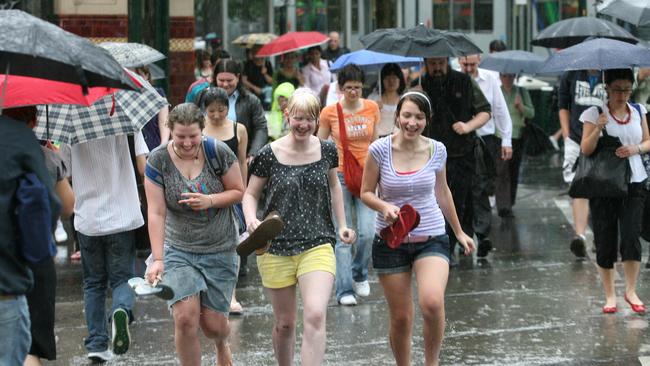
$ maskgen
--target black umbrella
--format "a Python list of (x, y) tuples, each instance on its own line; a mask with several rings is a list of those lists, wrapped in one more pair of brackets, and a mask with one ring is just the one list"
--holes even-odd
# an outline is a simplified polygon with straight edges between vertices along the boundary
[(531, 43), (532, 45), (550, 48), (566, 48), (580, 43), (590, 37), (610, 38), (632, 43), (637, 43), (638, 41), (633, 35), (621, 27), (609, 21), (603, 19), (592, 17), (580, 17), (563, 20), (555, 23), (543, 30)]
[(396, 28), (391, 28), (379, 29), (360, 38), (360, 42), (369, 50), (379, 52), (410, 57), (444, 57), (470, 55), (482, 53), (482, 50), (477, 46), (463, 33), (439, 30), (428, 28), (421, 24), (410, 29)]
[(88, 87), (101, 86), (124, 89), (139, 89), (116, 60), (105, 50), (86, 39), (66, 31), (50, 23), (18, 10), (0, 10), (0, 69), (1, 73), (51, 80), (81, 85), (85, 92)]

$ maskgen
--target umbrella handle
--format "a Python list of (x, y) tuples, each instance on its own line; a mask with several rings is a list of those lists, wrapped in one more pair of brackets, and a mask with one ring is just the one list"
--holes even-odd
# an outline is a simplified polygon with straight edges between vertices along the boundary
[(49, 105), (46, 104), (45, 106), (46, 116), (46, 140), (49, 141), (50, 139), (49, 122)]
[(80, 84), (82, 88), (82, 92), (84, 96), (89, 94), (88, 86), (88, 82), (85, 74), (83, 68), (79, 65), (75, 65), (75, 69), (79, 78)]

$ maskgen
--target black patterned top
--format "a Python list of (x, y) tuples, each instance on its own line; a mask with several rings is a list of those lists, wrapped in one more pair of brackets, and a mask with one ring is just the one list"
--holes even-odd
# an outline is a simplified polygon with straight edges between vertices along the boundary
[(270, 145), (264, 146), (254, 160), (251, 167), (251, 173), (262, 178), (268, 178), (265, 202), (265, 216), (272, 211), (278, 211), (285, 224), (284, 228), (272, 243), (268, 252), (275, 255), (286, 256), (297, 255), (317, 246), (326, 243), (335, 244), (336, 238), (332, 215), (328, 175), (329, 170), (338, 167), (338, 157), (336, 147), (333, 142), (320, 140), (321, 148), (321, 159), (312, 163), (300, 165), (284, 165), (279, 162), (273, 152)]

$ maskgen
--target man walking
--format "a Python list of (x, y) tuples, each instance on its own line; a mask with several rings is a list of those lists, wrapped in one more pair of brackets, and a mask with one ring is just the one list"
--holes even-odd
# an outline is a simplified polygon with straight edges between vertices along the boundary
[(327, 47), (323, 51), (321, 55), (322, 59), (329, 61), (332, 63), (336, 61), (336, 59), (342, 55), (350, 52), (350, 50), (345, 47), (340, 45), (340, 36), (338, 32), (333, 31), (328, 34), (330, 39), (327, 44)]
[[(469, 75), (476, 81), (492, 109), (492, 115), (486, 124), (476, 131), (486, 144), (490, 159), (494, 161), (496, 166), (497, 161), (508, 161), (512, 156), (512, 145), (511, 141), (512, 131), (512, 123), (503, 94), (500, 87), (501, 83), (496, 73), (478, 68), (480, 61), (480, 54), (463, 57), (459, 59), (462, 71)], [(483, 161), (477, 161), (477, 172), (473, 187), (473, 202), (474, 216), (473, 225), (478, 241), (477, 256), (481, 258), (485, 257), (493, 247), (489, 237), (492, 216), (489, 196), (493, 194), (494, 190), (495, 171), (490, 174), (486, 171)], [(500, 213), (500, 215), (507, 215), (507, 213)]]
[[(453, 70), (449, 66), (447, 58), (425, 58), (425, 73), (421, 80), (421, 87), (428, 95), (431, 100), (433, 108), (433, 123), (429, 131), (429, 136), (443, 143), (446, 147), (448, 155), (447, 164), (447, 179), (453, 198), (458, 217), (461, 223), (472, 223), (473, 219), (472, 206), (472, 184), (476, 161), (474, 154), (475, 139), (476, 135), (475, 131), (487, 123), (491, 115), (491, 109), (490, 105), (474, 80), (466, 74)], [(453, 259), (453, 250), (457, 240), (448, 224), (446, 229), (450, 239), (450, 249)], [(471, 224), (463, 227), (464, 231), (471, 236), (473, 232)]]
[[(84, 340), (89, 359), (98, 362), (108, 361), (116, 354), (123, 354), (128, 350), (130, 343), (129, 323), (133, 320), (132, 309), (134, 301), (134, 295), (127, 282), (134, 275), (135, 255), (135, 230), (144, 224), (139, 202), (133, 165), (127, 135), (108, 137), (71, 146), (62, 145), (61, 152), (70, 169), (73, 189), (76, 196), (74, 226), (77, 231), (82, 260), (84, 291), (84, 309), (89, 336)], [(134, 145), (139, 174), (143, 174), (148, 150), (142, 134), (138, 133), (135, 137)], [(112, 307), (109, 320), (112, 326), (112, 353), (109, 349), (105, 301), (109, 285), (112, 290)]]

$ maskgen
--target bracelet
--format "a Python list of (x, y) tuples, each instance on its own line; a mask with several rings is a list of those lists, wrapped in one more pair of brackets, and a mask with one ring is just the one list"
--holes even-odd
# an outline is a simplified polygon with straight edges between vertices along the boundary
[(154, 262), (159, 261), (164, 262), (164, 260), (162, 259), (155, 259), (153, 260)]
[(638, 154), (642, 154), (643, 153), (642, 149), (642, 145), (640, 143), (638, 146), (637, 144)]
[(208, 195), (208, 197), (210, 201), (210, 207), (214, 207), (213, 200), (212, 201), (212, 196), (210, 195)]

